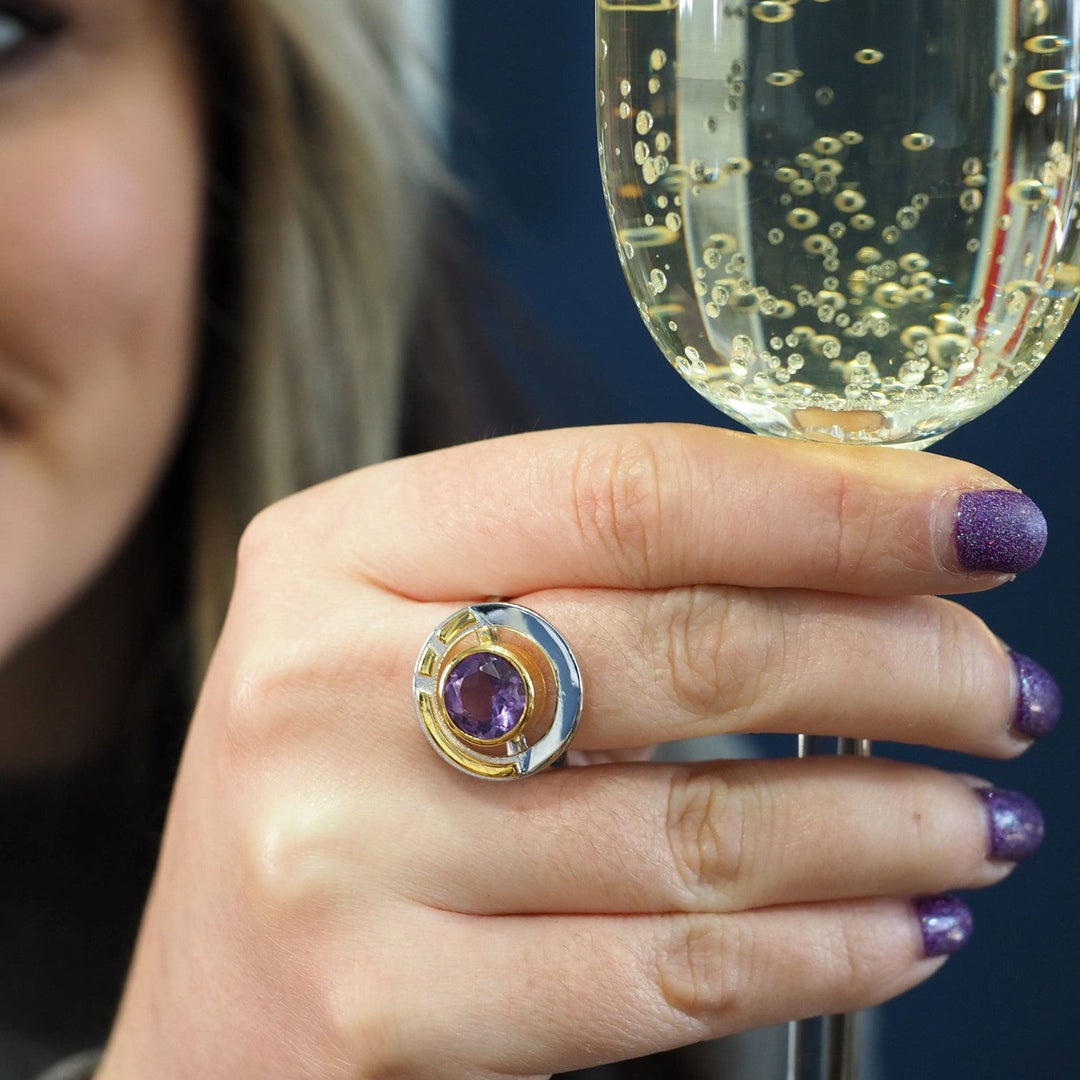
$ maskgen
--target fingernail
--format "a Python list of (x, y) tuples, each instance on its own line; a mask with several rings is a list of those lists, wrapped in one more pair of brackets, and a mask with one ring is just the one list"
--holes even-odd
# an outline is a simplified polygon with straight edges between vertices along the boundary
[(1020, 492), (1004, 490), (964, 491), (959, 498), (955, 530), (957, 560), (962, 570), (1017, 573), (1030, 568), (1038, 562), (1046, 546), (1047, 530), (1045, 518), (1034, 502)]
[(1019, 693), (1011, 727), (1016, 734), (1032, 739), (1038, 739), (1050, 733), (1056, 727), (1060, 717), (1062, 706), (1061, 692), (1056, 682), (1047, 670), (1030, 658), (1011, 651), (1010, 656), (1016, 668), (1019, 679)]
[(1044, 818), (1037, 805), (1029, 798), (1019, 793), (997, 788), (984, 788), (977, 792), (987, 807), (989, 818), (988, 858), (1001, 861), (1018, 862), (1030, 857), (1042, 844), (1045, 833)]
[(973, 917), (970, 908), (952, 895), (920, 898), (913, 903), (920, 923), (924, 954), (928, 959), (954, 954), (966, 945), (973, 932)]

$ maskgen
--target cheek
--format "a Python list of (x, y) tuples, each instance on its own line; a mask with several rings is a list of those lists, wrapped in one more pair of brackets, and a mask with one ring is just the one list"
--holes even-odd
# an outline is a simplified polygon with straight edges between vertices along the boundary
[(170, 455), (186, 408), (193, 374), (203, 186), (199, 128), (194, 107), (163, 124), (160, 110), (143, 118), (136, 112), (123, 123), (98, 109), (108, 122), (95, 124), (92, 117), (73, 117), (0, 140), (0, 404), (15, 421), (0, 443), (0, 531), (0, 653), (62, 606), (115, 551), (146, 503)]
[(169, 367), (186, 364), (191, 335), (197, 261), (200, 177), (190, 155), (171, 153), (155, 142), (139, 144), (136, 138), (95, 138), (94, 131), (78, 128), (65, 140), (40, 138), (47, 146), (28, 149), (20, 183), (18, 167), (0, 181), (0, 194), (10, 209), (0, 212), (0, 358), (36, 370), (49, 382), (65, 385), (85, 379), (91, 367), (122, 367), (133, 380), (153, 382)]

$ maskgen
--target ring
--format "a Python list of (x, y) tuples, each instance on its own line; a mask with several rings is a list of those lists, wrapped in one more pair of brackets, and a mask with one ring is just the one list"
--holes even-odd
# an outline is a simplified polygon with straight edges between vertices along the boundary
[(529, 609), (509, 603), (482, 603), (460, 610), (440, 624), (423, 645), (414, 671), (413, 688), (417, 717), (430, 743), (447, 762), (470, 775), (495, 780), (507, 780), (532, 775), (560, 762), (578, 726), (582, 705), (580, 668), (566, 640), (545, 619)]

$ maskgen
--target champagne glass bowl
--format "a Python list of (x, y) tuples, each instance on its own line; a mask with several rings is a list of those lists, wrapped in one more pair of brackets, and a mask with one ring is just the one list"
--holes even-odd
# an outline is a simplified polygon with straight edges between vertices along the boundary
[(755, 3), (715, 0), (597, 0), (599, 143), (607, 202), (628, 283), (654, 340), (683, 377), (715, 406), (761, 433), (816, 440), (925, 447), (998, 402), (1036, 368), (1063, 331), (1079, 297), (1077, 139), (1080, 5), (1071, 0), (1011, 0), (943, 4), (936, 0), (765, 0)]

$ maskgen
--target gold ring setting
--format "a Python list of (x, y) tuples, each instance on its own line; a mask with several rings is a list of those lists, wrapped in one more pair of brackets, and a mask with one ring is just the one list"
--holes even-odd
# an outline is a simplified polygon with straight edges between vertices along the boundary
[(510, 780), (532, 775), (560, 762), (577, 728), (582, 708), (582, 687), (578, 663), (563, 636), (537, 613), (516, 604), (478, 603), (455, 613), (437, 627), (420, 651), (413, 679), (414, 702), (421, 727), (434, 748), (448, 763), (471, 775), (492, 780)]

